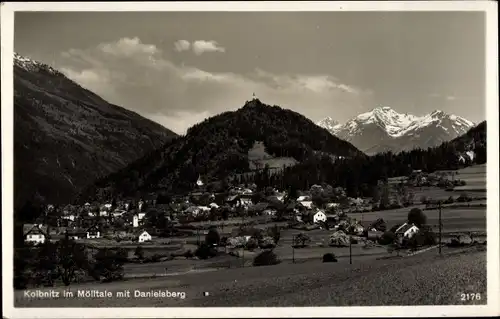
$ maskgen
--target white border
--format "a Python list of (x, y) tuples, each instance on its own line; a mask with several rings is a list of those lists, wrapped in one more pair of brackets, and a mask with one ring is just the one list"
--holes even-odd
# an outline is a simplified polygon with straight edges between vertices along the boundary
[(127, 318), (142, 317), (147, 318), (168, 316), (173, 317), (241, 317), (242, 313), (247, 317), (302, 317), (306, 316), (317, 317), (378, 317), (397, 316), (406, 317), (429, 316), (492, 316), (500, 314), (500, 307), (494, 300), (500, 300), (499, 269), (499, 188), (498, 131), (498, 34), (497, 3), (493, 1), (397, 1), (317, 2), (178, 2), (174, 3), (156, 2), (124, 2), (118, 4), (114, 2), (40, 2), (36, 3), (16, 2), (1, 3), (1, 70), (2, 106), (1, 111), (2, 131), (2, 223), (4, 228), (2, 232), (3, 290), (7, 292), (12, 290), (13, 263), (12, 255), (13, 227), (12, 209), (13, 205), (13, 118), (13, 91), (13, 66), (11, 58), (13, 51), (14, 11), (21, 11), (345, 11), (486, 11), (486, 36), (487, 54), (486, 65), (487, 74), (486, 85), (488, 150), (487, 155), (487, 185), (488, 189), (487, 204), (487, 223), (488, 245), (487, 251), (488, 299), (488, 306), (421, 306), (363, 307), (272, 308), (167, 308), (123, 308), (13, 308), (13, 293), (3, 293), (3, 307), (6, 318), (109, 318), (120, 317)]

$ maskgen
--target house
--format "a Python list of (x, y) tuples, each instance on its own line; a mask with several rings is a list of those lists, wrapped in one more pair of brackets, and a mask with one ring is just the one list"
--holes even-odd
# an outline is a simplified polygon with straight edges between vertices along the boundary
[(247, 207), (251, 205), (252, 203), (252, 199), (247, 197), (240, 197), (240, 205), (243, 206), (247, 206)]
[(370, 240), (375, 241), (382, 237), (382, 236), (384, 232), (380, 231), (372, 230), (368, 230), (367, 235), (367, 239)]
[(300, 201), (299, 204), (303, 206), (302, 207), (306, 208), (307, 209), (312, 209), (313, 202), (311, 201)]
[(65, 235), (70, 239), (77, 240), (87, 238), (87, 232), (82, 229), (78, 228), (76, 229), (66, 230)]
[(119, 217), (126, 213), (126, 211), (122, 210), (115, 210), (112, 214), (113, 217)]
[(23, 226), (23, 232), (25, 242), (29, 243), (38, 244), (42, 244), (49, 238), (46, 227), (38, 224), (27, 224)]
[(198, 209), (202, 212), (209, 212), (211, 211), (211, 207), (203, 206), (198, 206)]
[(137, 233), (136, 232), (136, 237), (135, 239), (140, 243), (141, 243), (153, 240), (152, 239), (152, 237), (147, 231), (143, 230)]
[(319, 210), (313, 215), (313, 223), (326, 222), (327, 218), (325, 213), (323, 211)]
[(62, 219), (73, 221), (77, 218), (76, 217), (74, 214), (69, 214), (71, 215), (62, 216)]
[(306, 195), (302, 196), (299, 196), (297, 199), (298, 202), (309, 201), (311, 200), (311, 197)]
[(397, 237), (408, 238), (412, 238), (415, 234), (419, 232), (419, 228), (413, 224), (404, 223), (403, 225), (396, 229), (395, 233)]
[(209, 204), (210, 209), (211, 208), (218, 209), (219, 207), (219, 205), (213, 202)]
[(95, 225), (90, 227), (89, 227), (86, 232), (87, 238), (89, 238), (96, 239), (101, 237), (101, 234), (98, 227)]
[(275, 209), (265, 209), (262, 213), (265, 215), (271, 216), (275, 216), (277, 212)]

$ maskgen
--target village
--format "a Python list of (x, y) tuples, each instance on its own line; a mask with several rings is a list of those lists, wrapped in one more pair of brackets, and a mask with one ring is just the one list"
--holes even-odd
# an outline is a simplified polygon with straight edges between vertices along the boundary
[[(467, 202), (474, 200), (463, 192), (454, 199), (452, 191), (454, 187), (461, 188), (466, 182), (455, 177), (456, 172), (445, 172), (430, 174), (415, 171), (409, 176), (391, 179), (379, 185), (379, 189), (373, 198), (349, 198), (342, 188), (328, 185), (313, 185), (308, 191), (299, 191), (294, 194), (270, 187), (258, 192), (255, 184), (230, 186), (226, 192), (210, 193), (201, 178), (197, 180), (193, 191), (185, 197), (174, 197), (168, 200), (153, 196), (135, 201), (112, 201), (104, 203), (86, 203), (81, 206), (68, 205), (60, 209), (48, 204), (45, 214), (38, 219), (36, 223), (23, 225), (25, 243), (36, 245), (65, 238), (74, 240), (90, 247), (129, 248), (129, 258), (133, 258), (138, 246), (154, 248), (156, 252), (172, 244), (179, 244), (185, 256), (193, 255), (211, 229), (215, 229), (221, 237), (217, 244), (225, 249), (275, 248), (279, 240), (268, 231), (274, 227), (282, 231), (290, 230), (301, 231), (292, 237), (289, 245), (302, 246), (312, 238), (305, 233), (319, 233), (326, 238), (320, 245), (335, 247), (346, 247), (359, 241), (381, 243), (387, 242), (383, 234), (390, 229), (401, 243), (410, 239), (419, 232), (419, 226), (404, 220), (391, 226), (386, 224), (383, 210), (407, 208), (400, 214), (405, 217), (412, 207), (430, 209), (438, 203), (425, 195), (415, 198), (415, 192), (427, 188), (435, 194), (438, 189), (447, 197), (440, 200), (444, 205), (459, 201)], [(155, 254), (157, 261), (170, 259), (169, 254)], [(363, 216), (379, 212), (377, 217), (363, 220)], [(189, 253), (186, 249), (190, 244), (192, 248)]]

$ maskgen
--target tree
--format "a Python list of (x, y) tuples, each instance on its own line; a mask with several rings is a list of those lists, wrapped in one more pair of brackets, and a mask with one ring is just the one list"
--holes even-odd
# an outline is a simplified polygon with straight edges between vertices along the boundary
[(382, 187), (382, 189), (380, 201), (380, 206), (379, 204), (380, 209), (384, 209), (388, 208), (390, 204), (389, 189), (388, 184), (386, 183), (384, 183)]
[(47, 241), (39, 247), (38, 255), (36, 259), (37, 263), (36, 267), (38, 276), (40, 279), (46, 282), (47, 286), (53, 286), (54, 281), (60, 275), (58, 267), (58, 260), (59, 258), (57, 249), (57, 245)]
[(420, 228), (425, 225), (426, 225), (427, 219), (426, 215), (423, 213), (421, 209), (417, 208), (412, 208), (408, 214), (408, 222), (411, 223), (415, 224), (416, 226)]
[(90, 266), (86, 254), (85, 247), (77, 243), (73, 240), (67, 239), (63, 239), (58, 242), (58, 248), (57, 246), (58, 254), (58, 263), (60, 275), (63, 282), (67, 287), (75, 278), (75, 274), (77, 270), (82, 269), (90, 271)]
[(124, 274), (123, 261), (120, 257), (117, 251), (107, 248), (102, 248), (94, 255), (95, 261), (94, 269), (96, 278), (104, 277), (104, 281), (108, 282), (122, 279)]
[(273, 239), (275, 244), (277, 245), (279, 241), (280, 237), (280, 230), (278, 226), (276, 225), (274, 225), (274, 226), (270, 228), (269, 234)]
[(143, 247), (139, 245), (139, 246), (136, 247), (134, 255), (138, 258), (140, 259), (144, 259), (144, 251)]
[(219, 244), (220, 240), (220, 236), (216, 228), (214, 227), (212, 227), (208, 232), (205, 238), (205, 243), (210, 246), (216, 246)]
[(336, 254), (331, 253), (327, 253), (323, 255), (323, 262), (336, 262), (338, 261), (335, 255)]
[(253, 265), (256, 266), (275, 265), (280, 263), (280, 260), (279, 260), (277, 255), (271, 250), (267, 250), (262, 252), (254, 258)]

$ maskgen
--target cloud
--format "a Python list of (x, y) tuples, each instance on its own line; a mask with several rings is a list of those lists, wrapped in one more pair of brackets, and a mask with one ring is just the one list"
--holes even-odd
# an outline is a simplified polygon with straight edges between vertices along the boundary
[(178, 52), (187, 51), (190, 49), (190, 42), (186, 40), (179, 40), (174, 43), (175, 50)]
[(428, 95), (430, 98), (434, 98), (443, 99), (447, 101), (453, 101), (457, 100), (457, 98), (456, 96), (446, 95), (436, 93), (432, 93)]
[(87, 49), (71, 49), (61, 54), (62, 59), (55, 67), (59, 69), (67, 76), (112, 103), (128, 108), (169, 128), (178, 133), (182, 134), (192, 125), (210, 116), (242, 107), (245, 101), (251, 99), (254, 92), (264, 102), (271, 105), (275, 104), (302, 113), (315, 121), (328, 116), (335, 116), (339, 109), (356, 109), (363, 105), (370, 104), (372, 93), (346, 84), (331, 75), (319, 74), (275, 74), (258, 68), (245, 74), (240, 74), (229, 72), (212, 72), (193, 66), (175, 64), (155, 45), (142, 43), (138, 38), (125, 38), (109, 43), (103, 43)]
[(221, 53), (225, 52), (225, 48), (219, 46), (217, 42), (213, 41), (198, 40), (194, 42), (193, 41), (192, 46), (193, 51), (196, 55), (200, 55), (206, 52), (221, 52)]

